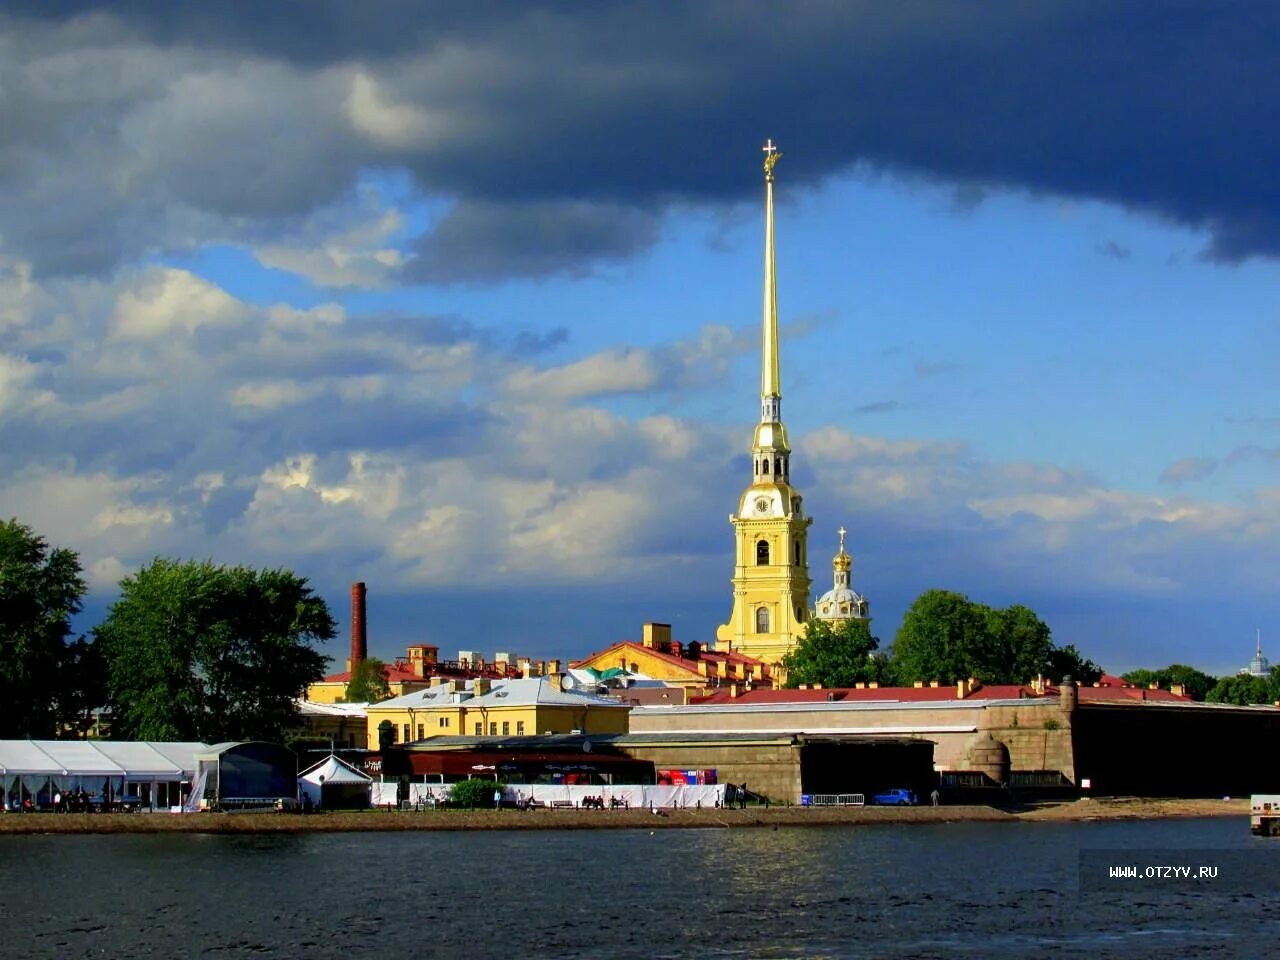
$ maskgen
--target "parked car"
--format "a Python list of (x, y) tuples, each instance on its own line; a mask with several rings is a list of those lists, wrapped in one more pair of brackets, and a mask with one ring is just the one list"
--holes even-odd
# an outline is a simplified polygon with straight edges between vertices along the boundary
[(873, 796), (871, 802), (876, 805), (916, 805), (918, 801), (916, 795), (913, 791), (903, 788), (893, 788)]

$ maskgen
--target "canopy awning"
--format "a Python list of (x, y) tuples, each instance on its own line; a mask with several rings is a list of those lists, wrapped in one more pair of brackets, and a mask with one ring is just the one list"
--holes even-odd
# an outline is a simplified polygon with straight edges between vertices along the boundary
[(61, 775), (66, 773), (62, 766), (40, 748), (36, 741), (22, 740), (0, 741), (0, 773), (15, 775)]
[(331, 756), (311, 767), (299, 775), (298, 780), (316, 784), (368, 784), (372, 778), (335, 756)]
[(196, 769), (195, 753), (206, 748), (202, 743), (182, 743), (97, 741), (0, 740), (0, 774), (29, 776), (40, 775), (63, 777), (112, 777), (139, 780), (176, 780), (191, 777)]

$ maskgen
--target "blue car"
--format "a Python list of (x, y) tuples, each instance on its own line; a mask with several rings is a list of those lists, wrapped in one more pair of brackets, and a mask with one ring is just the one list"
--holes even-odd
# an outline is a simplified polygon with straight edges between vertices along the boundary
[(916, 805), (918, 801), (916, 795), (913, 791), (903, 788), (894, 788), (873, 796), (871, 802), (876, 805)]

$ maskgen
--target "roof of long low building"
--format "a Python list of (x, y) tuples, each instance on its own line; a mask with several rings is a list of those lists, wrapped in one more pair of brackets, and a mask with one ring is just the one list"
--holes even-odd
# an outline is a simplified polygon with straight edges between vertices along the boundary
[[(690, 706), (738, 704), (743, 705), (841, 703), (911, 704), (955, 702), (1000, 701), (1056, 698), (1061, 694), (1059, 686), (1047, 684), (1039, 688), (1028, 684), (985, 684), (977, 683), (959, 688), (956, 684), (916, 687), (879, 687), (739, 690), (735, 695), (732, 689), (723, 687), (706, 696), (691, 698)], [(1191, 697), (1166, 690), (1102, 684), (1077, 687), (1081, 703), (1098, 702), (1153, 702), (1173, 704), (1194, 702)]]
[(724, 652), (700, 648), (696, 657), (684, 656), (687, 647), (682, 647), (682, 652), (678, 654), (629, 640), (624, 640), (613, 644), (600, 651), (594, 651), (584, 657), (571, 661), (570, 666), (576, 668), (598, 657), (624, 650), (632, 650), (681, 668), (693, 674), (699, 674), (698, 661), (706, 662), (710, 666), (715, 666), (717, 676), (720, 664), (731, 664), (744, 667), (750, 667), (764, 677), (770, 676), (772, 671), (769, 663), (735, 651)]
[(467, 680), (460, 691), (451, 690), (448, 684), (442, 684), (369, 705), (368, 710), (442, 707), (457, 703), (472, 708), (534, 706), (561, 706), (630, 709), (629, 705), (618, 701), (572, 690), (556, 689), (548, 676), (492, 681), (489, 691), (474, 696), (475, 682)]

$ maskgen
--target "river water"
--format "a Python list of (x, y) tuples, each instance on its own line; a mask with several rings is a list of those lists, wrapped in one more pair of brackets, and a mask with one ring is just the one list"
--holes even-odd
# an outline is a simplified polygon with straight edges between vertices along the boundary
[(1120, 863), (1133, 851), (1159, 849), (1191, 859), (1239, 854), (1280, 862), (1280, 842), (1250, 838), (1244, 818), (1147, 822), (890, 825), (780, 829), (369, 833), (297, 835), (77, 835), (0, 837), (0, 958), (298, 957), (723, 958), (803, 958), (1203, 957), (1280, 956), (1280, 901), (1269, 878), (1260, 890), (1159, 889), (1143, 884), (1080, 890), (1080, 850), (1114, 850)]

